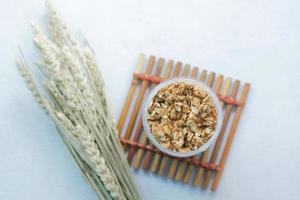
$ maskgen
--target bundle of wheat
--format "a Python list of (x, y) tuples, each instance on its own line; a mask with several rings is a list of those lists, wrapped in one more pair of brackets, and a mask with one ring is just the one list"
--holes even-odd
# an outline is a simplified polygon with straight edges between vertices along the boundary
[(46, 36), (37, 25), (32, 23), (34, 42), (37, 47), (41, 51), (42, 61), (37, 63), (37, 65), (44, 75), (44, 82), (43, 87), (45, 93), (39, 90), (36, 83), (33, 79), (32, 75), (22, 53), (17, 61), (18, 68), (22, 77), (38, 103), (45, 111), (55, 124), (60, 135), (80, 168), (83, 175), (97, 193), (100, 199), (139, 199), (124, 153), (118, 139), (117, 133), (113, 119), (108, 108), (104, 88), (104, 82), (95, 62), (93, 53), (88, 45), (83, 47), (76, 41), (68, 28), (49, 1), (46, 4), (48, 11), (48, 22), (50, 37)]

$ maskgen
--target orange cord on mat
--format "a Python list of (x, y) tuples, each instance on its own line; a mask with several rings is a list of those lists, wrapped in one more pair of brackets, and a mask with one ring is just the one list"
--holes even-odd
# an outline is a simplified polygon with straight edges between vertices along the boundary
[(216, 95), (218, 96), (219, 100), (224, 102), (224, 103), (238, 106), (242, 106), (243, 104), (242, 102), (230, 96), (223, 96), (220, 94)]
[(147, 75), (143, 73), (134, 73), (134, 76), (138, 78), (139, 79), (149, 81), (157, 84), (163, 81), (163, 78), (158, 77), (153, 75)]
[(129, 140), (119, 137), (120, 142), (124, 144), (131, 145), (129, 146), (135, 147), (142, 148), (148, 151), (152, 151), (156, 153), (157, 153), (180, 160), (186, 160), (186, 161), (195, 165), (197, 165), (204, 168), (208, 170), (217, 171), (218, 171), (222, 170), (220, 166), (213, 163), (203, 163), (200, 161), (195, 160), (191, 158), (181, 158), (173, 157), (163, 153), (151, 145), (147, 145), (143, 144), (130, 140)]
[[(160, 77), (158, 77), (154, 75), (149, 75), (142, 73), (134, 73), (134, 76), (139, 79), (142, 80), (151, 81), (149, 82), (155, 83), (157, 84), (162, 82), (164, 79)], [(242, 102), (236, 99), (229, 96), (223, 96), (219, 94), (217, 95), (219, 99), (219, 100), (224, 102), (224, 103), (233, 105), (238, 106), (242, 106), (243, 104)]]

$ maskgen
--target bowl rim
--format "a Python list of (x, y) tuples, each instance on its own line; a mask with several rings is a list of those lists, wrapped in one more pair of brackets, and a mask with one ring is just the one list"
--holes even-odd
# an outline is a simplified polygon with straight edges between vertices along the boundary
[[(194, 156), (203, 152), (211, 146), (216, 139), (220, 133), (220, 132), (222, 125), (222, 110), (220, 102), (214, 91), (205, 83), (201, 81), (189, 78), (171, 78), (167, 80), (162, 82), (154, 87), (150, 92), (150, 93), (143, 103), (142, 120), (143, 126), (147, 136), (151, 143), (157, 148), (161, 151), (171, 156), (176, 157), (189, 157)], [(152, 100), (152, 98), (156, 95), (159, 90), (171, 84), (177, 83), (181, 82), (195, 85), (208, 92), (208, 94), (211, 98), (212, 101), (216, 107), (217, 115), (217, 125), (213, 135), (212, 136), (209, 140), (197, 149), (192, 151), (186, 152), (176, 152), (169, 149), (160, 144), (156, 139), (150, 130), (147, 118), (148, 108), (149, 104)]]

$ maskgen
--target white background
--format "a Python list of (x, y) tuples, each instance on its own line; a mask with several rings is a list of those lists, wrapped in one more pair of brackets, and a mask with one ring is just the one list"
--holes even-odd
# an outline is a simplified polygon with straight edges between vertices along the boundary
[[(299, 172), (300, 160), (300, 101), (300, 65), (300, 2), (296, 0), (254, 0), (250, 1), (234, 0), (203, 1), (195, 0), (154, 0), (150, 1), (140, 0), (118, 1), (88, 0), (82, 1), (67, 0), (54, 2), (74, 31), (87, 38), (95, 50), (99, 65), (103, 73), (114, 115), (118, 118), (128, 89), (137, 56), (141, 52), (183, 61), (250, 82), (252, 87), (249, 95), (248, 102), (241, 119), (218, 191), (214, 193), (205, 191), (168, 180), (141, 171), (134, 174), (138, 189), (143, 199), (228, 199), (232, 200), (249, 199), (278, 199), (293, 200), (300, 199), (300, 176)], [(45, 26), (45, 9), (41, 0), (13, 0), (7, 1), (1, 0), (0, 9), (0, 92), (0, 200), (35, 199), (77, 200), (98, 199), (81, 176), (77, 167), (58, 136), (53, 125), (37, 105), (19, 77), (14, 63), (17, 53), (17, 44), (21, 44), (29, 61), (36, 59), (36, 52), (33, 48), (29, 21), (34, 20)]]

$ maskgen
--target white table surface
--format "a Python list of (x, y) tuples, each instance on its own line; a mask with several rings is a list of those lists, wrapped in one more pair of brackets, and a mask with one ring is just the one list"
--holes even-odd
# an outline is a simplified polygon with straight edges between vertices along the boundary
[[(296, 0), (254, 0), (250, 1), (234, 0), (201, 1), (197, 0), (156, 0), (148, 1), (142, 0), (116, 1), (90, 0), (80, 1), (67, 0), (54, 2), (74, 31), (85, 36), (94, 47), (99, 65), (103, 73), (114, 116), (118, 117), (128, 89), (137, 56), (141, 52), (180, 60), (247, 81), (251, 83), (251, 91), (234, 140), (217, 193), (209, 192), (164, 179), (142, 171), (133, 174), (141, 197), (146, 200), (175, 199), (224, 199), (228, 200), (277, 199), (293, 200), (300, 199), (300, 120), (299, 116), (300, 108), (300, 39), (300, 2)], [(14, 61), (17, 54), (17, 44), (21, 44), (29, 62), (36, 58), (36, 52), (33, 48), (29, 20), (35, 20), (45, 25), (45, 9), (41, 0), (14, 0), (6, 1), (2, 0), (0, 8), (0, 56), (1, 60), (0, 77), (0, 200), (37, 199), (76, 200), (97, 199), (95, 194), (81, 176), (77, 167), (56, 132), (53, 125), (37, 105), (25, 87), (17, 72)]]

